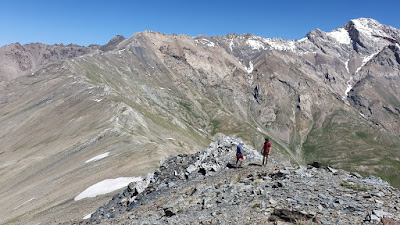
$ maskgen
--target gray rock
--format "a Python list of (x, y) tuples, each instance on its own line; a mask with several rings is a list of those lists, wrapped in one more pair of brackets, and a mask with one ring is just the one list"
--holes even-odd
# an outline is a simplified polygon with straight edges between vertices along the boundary
[(198, 169), (197, 168), (197, 167), (193, 165), (191, 165), (185, 170), (190, 174)]
[(170, 182), (169, 181), (168, 186), (170, 188), (176, 185), (175, 184), (174, 182)]
[(327, 168), (328, 170), (329, 171), (334, 174), (338, 172), (339, 171), (328, 166)]
[(357, 178), (362, 178), (362, 177), (359, 173), (355, 172), (352, 172), (349, 174)]
[(379, 218), (388, 217), (386, 216), (391, 216), (391, 214), (382, 210), (374, 210), (372, 211), (373, 215), (375, 215)]

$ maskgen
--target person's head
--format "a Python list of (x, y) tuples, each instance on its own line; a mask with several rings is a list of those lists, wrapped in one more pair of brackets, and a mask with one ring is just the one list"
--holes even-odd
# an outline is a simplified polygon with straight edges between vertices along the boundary
[(264, 141), (269, 142), (269, 139), (267, 138), (264, 139), (266, 140)]
[(240, 144), (242, 147), (244, 143), (242, 142), (240, 142)]

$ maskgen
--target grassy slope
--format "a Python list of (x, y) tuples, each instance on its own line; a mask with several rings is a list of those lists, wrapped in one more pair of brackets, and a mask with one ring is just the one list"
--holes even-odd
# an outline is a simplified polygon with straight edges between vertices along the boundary
[(326, 117), (320, 127), (314, 126), (303, 146), (304, 153), (308, 162), (319, 161), (325, 164), (350, 171), (356, 171), (363, 175), (371, 174), (379, 176), (388, 181), (394, 186), (400, 187), (400, 181), (398, 177), (400, 170), (400, 162), (393, 157), (398, 154), (400, 147), (397, 136), (391, 136), (387, 133), (380, 131), (379, 127), (369, 124), (367, 121), (348, 112), (343, 110), (336, 110)]

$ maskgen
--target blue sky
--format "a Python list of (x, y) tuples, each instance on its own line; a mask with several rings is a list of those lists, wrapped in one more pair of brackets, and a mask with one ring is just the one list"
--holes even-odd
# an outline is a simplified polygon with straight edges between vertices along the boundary
[(234, 0), (230, 1), (206, 0), (201, 1), (179, 0), (152, 0), (130, 1), (116, 0), (112, 1), (96, 0), (71, 0), (67, 1), (57, 0), (0, 0), (0, 46), (17, 42), (24, 44), (34, 42), (41, 42), (47, 44), (61, 43), (66, 44), (72, 43), (86, 46), (90, 44), (105, 44), (114, 36), (118, 34), (129, 37), (135, 33), (146, 30), (151, 30), (171, 34), (175, 33), (193, 36), (204, 34), (209, 36), (216, 35), (252, 33), (264, 37), (273, 37), (287, 39), (301, 39), (310, 31), (318, 28), (324, 31), (328, 31), (338, 28), (352, 19), (362, 17), (373, 18), (384, 24), (400, 29), (400, 0), (364, 0), (306, 1), (276, 0), (272, 1), (250, 0), (242, 1)]

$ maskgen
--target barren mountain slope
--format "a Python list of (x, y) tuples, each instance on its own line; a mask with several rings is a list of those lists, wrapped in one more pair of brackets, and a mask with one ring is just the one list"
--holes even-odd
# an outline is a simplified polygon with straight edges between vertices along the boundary
[(23, 45), (18, 43), (0, 47), (0, 81), (9, 81), (14, 79), (34, 72), (43, 66), (62, 60), (79, 56), (93, 52), (101, 46), (93, 45), (86, 47), (71, 44), (67, 45), (59, 44), (61, 45), (47, 45), (40, 43), (34, 43)]

